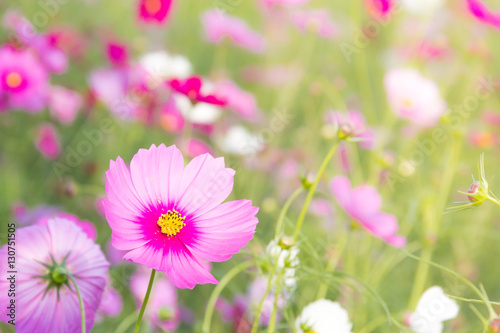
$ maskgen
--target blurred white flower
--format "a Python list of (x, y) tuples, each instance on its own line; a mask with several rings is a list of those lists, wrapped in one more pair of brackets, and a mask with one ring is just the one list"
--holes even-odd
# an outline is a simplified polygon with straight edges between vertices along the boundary
[(232, 126), (219, 141), (219, 146), (224, 152), (239, 155), (251, 155), (256, 153), (260, 151), (264, 148), (262, 141), (257, 135), (249, 132), (245, 127), (241, 126)]
[(179, 55), (171, 55), (164, 51), (145, 53), (139, 60), (140, 65), (152, 75), (162, 79), (169, 79), (173, 78), (182, 79), (189, 77), (192, 72), (192, 65), (186, 57)]
[(447, 320), (455, 318), (458, 314), (459, 308), (456, 302), (445, 295), (442, 288), (438, 286), (433, 286), (423, 293), (417, 305), (415, 312), (410, 316), (409, 321), (410, 328), (417, 333), (441, 333), (443, 330), (443, 322)]
[(442, 7), (445, 1), (443, 0), (401, 0), (401, 4), (404, 9), (409, 12), (415, 15), (424, 16), (432, 15), (434, 13)]
[(282, 241), (273, 240), (267, 245), (266, 252), (270, 259), (272, 264), (275, 264), (277, 261), (277, 267), (278, 271), (284, 268), (283, 275), (283, 282), (286, 288), (293, 288), (296, 284), (296, 280), (295, 276), (296, 270), (300, 262), (298, 256), (299, 252), (299, 248), (295, 245), (285, 246)]
[(341, 307), (339, 303), (324, 299), (320, 299), (306, 306), (300, 315), (296, 320), (296, 327), (298, 333), (351, 333), (352, 327), (347, 311)]

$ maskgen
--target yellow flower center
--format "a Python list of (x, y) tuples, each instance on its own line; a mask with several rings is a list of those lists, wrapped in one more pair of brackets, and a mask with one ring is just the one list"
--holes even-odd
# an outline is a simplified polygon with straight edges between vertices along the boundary
[(5, 80), (8, 87), (13, 88), (18, 88), (22, 83), (22, 78), (20, 74), (16, 72), (11, 72), (6, 76)]
[(160, 11), (161, 7), (161, 0), (145, 0), (144, 6), (149, 15), (153, 15), (157, 14)]
[(161, 228), (161, 232), (171, 237), (179, 233), (180, 231), (186, 224), (184, 223), (185, 217), (182, 217), (181, 214), (174, 209), (168, 210), (166, 214), (162, 214), (159, 218), (157, 222), (158, 226)]

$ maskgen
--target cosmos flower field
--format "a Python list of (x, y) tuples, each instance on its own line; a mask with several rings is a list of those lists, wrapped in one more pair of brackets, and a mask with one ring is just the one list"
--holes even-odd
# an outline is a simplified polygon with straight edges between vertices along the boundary
[(168, 0), (61, 0), (15, 1), (0, 2), (0, 332), (41, 333), (115, 332), (358, 333), (500, 333), (500, 198), (500, 149), (500, 4), (492, 0), (214, 0), (210, 1)]

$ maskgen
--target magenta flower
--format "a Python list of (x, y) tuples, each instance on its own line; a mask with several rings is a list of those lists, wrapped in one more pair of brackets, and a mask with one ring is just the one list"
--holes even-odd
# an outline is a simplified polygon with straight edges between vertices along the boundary
[(222, 203), (232, 191), (234, 170), (225, 167), (223, 158), (215, 159), (208, 154), (197, 156), (184, 168), (183, 154), (174, 146), (166, 147), (162, 144), (158, 147), (152, 145), (149, 150), (142, 149), (133, 157), (129, 169), (120, 157), (110, 163), (110, 168), (106, 173), (106, 190), (108, 199), (104, 204), (107, 219), (112, 231), (112, 243), (118, 250), (126, 250), (125, 259), (165, 272), (178, 288), (193, 288), (196, 284), (213, 283), (217, 285), (217, 281), (199, 261), (204, 260), (219, 262), (227, 260), (236, 253), (252, 239), (258, 220), (255, 216), (258, 210), (249, 200), (239, 200)]
[(52, 86), (49, 91), (49, 96), (48, 105), (50, 109), (51, 115), (56, 118), (62, 123), (66, 125), (73, 123), (75, 119), (77, 114), (83, 103), (83, 98), (77, 93), (71, 90), (65, 88), (61, 86)]
[(118, 66), (123, 66), (127, 64), (129, 60), (128, 57), (128, 52), (126, 46), (122, 44), (114, 42), (111, 42), (106, 45), (106, 51), (108, 59), (113, 65)]
[[(78, 227), (68, 220), (56, 218), (51, 220), (45, 226), (32, 226), (18, 229), (16, 236), (17, 257), (16, 304), (16, 328), (18, 332), (52, 333), (57, 332), (79, 332), (81, 319), (77, 294), (75, 288), (68, 275), (73, 276), (81, 293), (84, 305), (87, 333), (92, 328), (95, 313), (99, 305), (106, 282), (105, 277), (108, 268), (108, 264), (100, 248), (90, 239)], [(7, 270), (3, 269), (0, 273), (0, 305), (5, 310), (10, 303), (7, 291), (10, 285)], [(8, 246), (4, 245), (0, 250), (0, 259), (3, 263), (7, 263)], [(7, 311), (0, 311), (0, 320), (5, 322), (11, 319), (7, 315)]]
[(163, 24), (167, 19), (171, 9), (172, 4), (172, 0), (140, 0), (139, 3), (138, 14), (139, 20), (144, 22), (149, 23)]
[(355, 188), (351, 188), (350, 180), (342, 176), (337, 176), (330, 182), (330, 188), (341, 207), (355, 220), (360, 223), (362, 227), (368, 231), (373, 235), (383, 240), (392, 246), (400, 248), (406, 246), (406, 240), (404, 237), (397, 235), (398, 225), (396, 217), (380, 211), (382, 199), (374, 187), (363, 185)]
[(60, 144), (60, 139), (59, 134), (55, 127), (49, 123), (42, 123), (37, 127), (35, 137), (35, 146), (46, 159), (52, 160), (56, 158), (59, 154), (61, 149)]
[(394, 5), (393, 0), (365, 0), (366, 5), (370, 14), (375, 17), (385, 18), (386, 16), (390, 14), (390, 13), (394, 7)]
[(500, 14), (496, 14), (492, 13), (490, 9), (484, 4), (478, 0), (467, 0), (468, 9), (472, 14), (475, 18), (482, 22), (497, 28), (500, 28)]
[(261, 35), (249, 28), (246, 22), (241, 19), (227, 15), (221, 10), (214, 9), (206, 12), (202, 15), (201, 19), (204, 26), (207, 38), (210, 42), (218, 44), (226, 38), (236, 45), (256, 53), (264, 52), (265, 45), (264, 40)]
[(174, 79), (169, 82), (170, 86), (177, 92), (182, 94), (188, 97), (193, 103), (202, 102), (215, 105), (222, 106), (226, 105), (227, 102), (221, 98), (213, 94), (208, 94), (202, 91), (203, 83), (202, 78), (195, 76), (182, 80)]
[(301, 31), (305, 32), (310, 31), (317, 33), (321, 37), (330, 39), (338, 35), (338, 28), (336, 24), (332, 21), (330, 17), (330, 13), (325, 9), (314, 9), (316, 10), (299, 11), (293, 14), (291, 18), (296, 27)]
[(49, 77), (47, 72), (34, 55), (28, 51), (16, 50), (8, 46), (0, 46), (0, 104), (10, 109), (22, 109), (29, 112), (37, 112), (42, 110), (45, 106), (47, 102)]
[[(146, 314), (153, 326), (160, 328), (167, 331), (174, 331), (179, 326), (181, 318), (181, 313), (177, 298), (177, 291), (174, 285), (165, 277), (160, 275), (156, 280), (152, 290), (151, 297), (149, 300)], [(139, 269), (140, 270), (131, 277), (130, 288), (137, 302), (139, 309), (142, 303), (147, 290), (149, 277), (149, 273), (143, 270)]]
[(188, 142), (187, 148), (187, 152), (188, 156), (193, 157), (204, 154), (212, 154), (212, 150), (207, 144), (202, 141), (195, 139), (190, 139)]

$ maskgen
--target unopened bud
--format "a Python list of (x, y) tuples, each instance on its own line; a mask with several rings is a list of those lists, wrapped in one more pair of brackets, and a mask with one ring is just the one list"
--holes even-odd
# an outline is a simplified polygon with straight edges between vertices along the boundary
[(355, 130), (351, 123), (344, 123), (339, 126), (338, 135), (339, 139), (344, 140), (354, 136), (354, 132)]
[(288, 249), (292, 247), (294, 244), (294, 243), (293, 239), (287, 236), (284, 236), (280, 239), (279, 243), (280, 247), (284, 249)]

